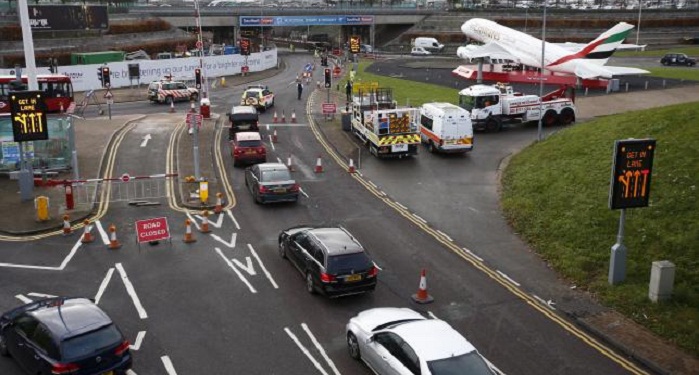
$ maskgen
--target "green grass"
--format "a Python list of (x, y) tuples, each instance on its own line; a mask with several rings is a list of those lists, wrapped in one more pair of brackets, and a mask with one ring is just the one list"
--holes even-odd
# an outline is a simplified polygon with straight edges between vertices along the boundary
[(667, 53), (684, 53), (692, 57), (696, 57), (699, 56), (699, 46), (696, 47), (691, 46), (682, 47), (659, 50), (637, 51), (618, 51), (614, 53), (614, 57), (655, 57), (660, 58)]
[(654, 77), (673, 79), (688, 80), (699, 81), (699, 68), (695, 67), (659, 67), (655, 68), (644, 68), (651, 72), (650, 75)]
[[(699, 168), (699, 102), (606, 117), (565, 129), (513, 157), (503, 176), (502, 206), (506, 216), (518, 233), (563, 276), (579, 287), (589, 290), (603, 302), (694, 354), (699, 355)], [(625, 243), (628, 247), (626, 280), (621, 286), (611, 287), (607, 282), (610, 247), (614, 244), (618, 227), (619, 211), (607, 207), (613, 143), (617, 139), (646, 137), (657, 139), (649, 207), (627, 210)], [(654, 304), (647, 298), (651, 261), (668, 260), (676, 265), (674, 295), (672, 301)]]

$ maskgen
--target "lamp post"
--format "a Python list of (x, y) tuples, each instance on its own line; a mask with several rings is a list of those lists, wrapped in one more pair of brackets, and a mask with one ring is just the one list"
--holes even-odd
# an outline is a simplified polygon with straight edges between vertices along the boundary
[(542, 28), (542, 39), (541, 62), (541, 67), (539, 79), (540, 79), (539, 96), (539, 116), (537, 138), (538, 142), (542, 140), (543, 105), (542, 101), (544, 81), (543, 77), (545, 64), (545, 56), (546, 34), (546, 27), (547, 5), (547, 0), (544, 0), (544, 6)]
[(638, 0), (639, 7), (638, 18), (637, 28), (636, 39), (636, 45), (639, 45), (640, 32), (641, 24), (642, 3), (642, 0)]

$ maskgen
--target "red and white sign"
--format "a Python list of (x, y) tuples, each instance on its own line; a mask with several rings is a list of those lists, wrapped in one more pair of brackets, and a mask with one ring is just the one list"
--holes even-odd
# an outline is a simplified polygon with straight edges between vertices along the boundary
[(201, 114), (193, 113), (187, 113), (186, 116), (186, 122), (188, 126), (188, 128), (192, 128), (192, 121), (196, 122), (197, 126), (197, 128), (201, 128), (202, 125), (203, 117)]
[(113, 97), (113, 93), (112, 95), (111, 91), (107, 90), (107, 91), (104, 96), (104, 98), (108, 99), (112, 99)]
[(136, 221), (135, 225), (138, 243), (150, 242), (169, 239), (170, 235), (166, 216)]
[(129, 174), (125, 173), (126, 174), (123, 174), (120, 178), (122, 182), (129, 182), (131, 178)]
[(336, 104), (334, 103), (322, 103), (322, 113), (325, 114), (332, 114), (336, 113)]
[(249, 66), (245, 65), (247, 66), (242, 66), (241, 68), (241, 72), (245, 73), (249, 72)]
[(201, 49), (203, 45), (202, 43), (203, 42), (198, 40), (195, 45), (197, 49)]

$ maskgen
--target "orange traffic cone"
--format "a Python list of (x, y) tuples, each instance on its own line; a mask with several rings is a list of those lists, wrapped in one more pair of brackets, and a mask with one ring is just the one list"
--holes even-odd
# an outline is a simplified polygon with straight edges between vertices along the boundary
[(185, 236), (184, 234), (183, 242), (187, 243), (191, 243), (196, 242), (196, 240), (193, 235), (191, 227), (191, 221), (188, 219), (186, 219), (185, 224)]
[(292, 110), (291, 121), (291, 123), (296, 123), (296, 117), (295, 110), (296, 109)]
[(68, 216), (67, 214), (63, 216), (63, 234), (64, 236), (72, 234), (72, 230), (69, 219), (69, 214)]
[(202, 222), (200, 230), (200, 232), (205, 233), (210, 233), (211, 231), (210, 227), (209, 229), (209, 224), (208, 220), (209, 212), (210, 211), (206, 210), (202, 213), (203, 219), (202, 217)]
[(277, 111), (275, 110), (273, 118), (273, 123), (278, 123), (278, 120)]
[(175, 111), (174, 105), (174, 101), (171, 101), (170, 106), (170, 113), (174, 113)]
[(85, 219), (87, 220), (84, 220), (84, 230), (83, 235), (81, 241), (83, 243), (90, 243), (94, 241), (94, 238), (91, 233), (91, 226), (89, 220)]
[(350, 158), (348, 170), (349, 173), (355, 173), (356, 171), (356, 169), (353, 162), (353, 159)]
[(322, 160), (320, 154), (317, 159), (317, 162), (314, 171), (316, 173), (322, 173), (323, 171)]
[(277, 143), (278, 142), (277, 131), (276, 129), (275, 129), (272, 136), (272, 141), (273, 143)]
[(110, 240), (109, 249), (118, 249), (122, 246), (120, 242), (117, 240), (116, 231), (116, 226), (112, 223), (109, 228), (110, 234)]
[(295, 171), (294, 167), (292, 163), (292, 157), (290, 153), (287, 160), (287, 166), (290, 172), (291, 170), (291, 172)]
[(433, 302), (433, 298), (429, 295), (427, 291), (426, 276), (426, 270), (422, 269), (419, 286), (417, 293), (412, 296), (413, 301), (420, 304), (425, 304)]
[(214, 209), (214, 213), (217, 214), (221, 214), (223, 210), (222, 204), (222, 200), (223, 194), (219, 192), (216, 196), (217, 197), (216, 204)]
[(281, 119), (281, 123), (286, 123), (285, 115), (285, 111), (283, 109)]

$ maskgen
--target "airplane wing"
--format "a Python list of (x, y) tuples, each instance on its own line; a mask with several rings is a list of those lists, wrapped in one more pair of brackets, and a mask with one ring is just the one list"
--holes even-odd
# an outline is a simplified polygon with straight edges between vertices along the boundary
[(580, 61), (576, 64), (575, 71), (575, 75), (583, 79), (604, 78), (610, 79), (614, 77), (612, 76), (628, 75), (649, 74), (650, 72), (642, 69), (627, 67), (605, 66), (588, 63)]
[(460, 58), (469, 59), (487, 57), (493, 59), (502, 59), (515, 61), (519, 61), (519, 58), (509, 52), (507, 48), (500, 44), (493, 42), (491, 42), (481, 46), (474, 45), (462, 46), (457, 49), (457, 54)]
[[(551, 43), (563, 48), (572, 52), (577, 52), (587, 45), (586, 44), (567, 42), (563, 43)], [(627, 44), (621, 44), (615, 48), (619, 51), (624, 50), (630, 50), (637, 51), (639, 50), (644, 51), (647, 45)]]

